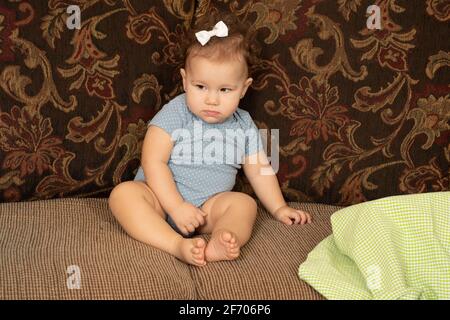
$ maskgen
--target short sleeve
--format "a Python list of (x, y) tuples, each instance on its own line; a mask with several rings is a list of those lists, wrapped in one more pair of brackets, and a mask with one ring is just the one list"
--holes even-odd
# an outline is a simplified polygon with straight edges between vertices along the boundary
[(259, 130), (249, 114), (247, 114), (246, 119), (247, 124), (246, 135), (245, 152), (245, 156), (248, 156), (259, 153), (260, 151), (264, 150), (264, 147)]
[(181, 103), (180, 103), (179, 99), (174, 99), (167, 104), (163, 106), (161, 110), (149, 121), (148, 126), (153, 125), (158, 127), (162, 129), (167, 132), (172, 137), (174, 130), (183, 128), (183, 121), (184, 115), (186, 111), (183, 109), (187, 108)]

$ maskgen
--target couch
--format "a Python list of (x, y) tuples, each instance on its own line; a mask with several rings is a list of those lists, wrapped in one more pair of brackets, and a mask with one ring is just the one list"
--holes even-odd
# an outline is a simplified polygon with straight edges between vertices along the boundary
[(240, 258), (235, 261), (211, 263), (201, 268), (188, 265), (170, 255), (130, 238), (110, 214), (106, 199), (84, 198), (73, 198), (28, 202), (14, 202), (1, 205), (1, 284), (0, 295), (2, 299), (208, 299), (322, 299), (321, 295), (297, 277), (298, 266), (317, 243), (331, 233), (329, 217), (339, 207), (319, 204), (292, 204), (296, 207), (310, 211), (315, 218), (312, 225), (287, 227), (273, 220), (266, 211), (260, 210), (252, 239), (242, 250)]
[[(446, 41), (449, 13), (439, 1), (411, 1), (396, 4), (382, 0), (374, 2), (380, 9), (382, 30), (368, 27), (366, 9), (373, 1), (306, 0), (302, 1), (215, 1), (51, 0), (46, 2), (5, 1), (0, 4), (0, 202), (0, 299), (324, 299), (321, 295), (297, 276), (298, 267), (317, 244), (331, 233), (330, 216), (340, 208), (392, 195), (449, 191), (450, 135), (449, 47)], [(198, 17), (214, 10), (232, 11), (250, 25), (258, 40), (259, 61), (251, 70), (254, 81), (241, 106), (251, 113), (260, 129), (279, 129), (279, 166), (277, 176), (286, 199), (292, 206), (311, 212), (314, 222), (309, 225), (286, 226), (273, 220), (261, 205), (253, 236), (236, 261), (212, 263), (203, 268), (189, 266), (162, 252), (130, 238), (113, 218), (107, 204), (107, 198), (114, 185), (133, 178), (139, 165), (141, 149), (147, 121), (168, 101), (181, 92), (179, 69), (183, 63), (179, 44), (187, 29)], [(65, 22), (74, 14), (66, 10), (69, 4), (80, 7), (80, 29), (69, 28)], [(234, 190), (254, 194), (241, 172)]]

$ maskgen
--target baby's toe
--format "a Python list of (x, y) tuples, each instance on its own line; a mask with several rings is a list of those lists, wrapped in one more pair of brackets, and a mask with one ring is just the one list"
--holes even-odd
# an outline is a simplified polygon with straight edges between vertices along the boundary
[(194, 254), (191, 256), (195, 259), (203, 260), (204, 258), (204, 254), (203, 252), (199, 252), (201, 253)]
[(199, 266), (203, 266), (206, 265), (206, 261), (203, 259), (195, 259), (193, 260), (195, 265)]
[(225, 243), (229, 243), (230, 241), (233, 237), (231, 233), (227, 231), (225, 231), (221, 233), (221, 238)]
[(200, 258), (204, 256), (204, 251), (202, 250), (196, 249), (196, 252), (193, 252), (193, 257), (198, 258)]
[(240, 248), (238, 247), (232, 247), (234, 248), (229, 248), (228, 252), (231, 253), (235, 253), (239, 252)]
[(231, 259), (235, 259), (239, 256), (240, 252), (239, 249), (232, 249), (234, 250), (229, 250), (227, 254), (228, 258)]
[(227, 245), (228, 249), (234, 249), (238, 247), (237, 244), (238, 243), (230, 243), (228, 244)]
[(206, 242), (203, 239), (199, 238), (197, 239), (195, 239), (194, 244), (195, 248), (201, 249), (205, 247), (206, 246)]

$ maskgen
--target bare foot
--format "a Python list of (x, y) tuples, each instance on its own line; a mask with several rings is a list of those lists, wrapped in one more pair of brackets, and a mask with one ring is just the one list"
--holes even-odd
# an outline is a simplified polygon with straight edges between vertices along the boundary
[(238, 244), (235, 234), (225, 230), (221, 230), (212, 234), (211, 239), (206, 247), (205, 252), (206, 261), (210, 262), (211, 261), (232, 260), (238, 258), (240, 251), (240, 247)]
[(202, 266), (206, 265), (205, 256), (205, 252), (206, 242), (201, 238), (191, 238), (193, 239), (182, 238), (178, 247), (179, 251), (177, 257), (181, 260), (187, 263), (197, 266)]

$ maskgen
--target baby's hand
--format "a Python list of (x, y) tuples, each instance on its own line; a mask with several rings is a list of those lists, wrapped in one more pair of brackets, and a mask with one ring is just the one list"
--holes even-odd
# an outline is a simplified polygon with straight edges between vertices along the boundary
[(207, 214), (192, 204), (188, 202), (183, 202), (181, 206), (179, 206), (173, 213), (172, 211), (171, 217), (180, 231), (187, 235), (188, 234), (195, 231), (196, 227), (197, 228), (205, 223), (205, 217)]
[(300, 210), (294, 209), (288, 206), (284, 206), (280, 208), (273, 214), (276, 219), (288, 225), (297, 224), (301, 223), (300, 224), (302, 225), (306, 223), (311, 223), (311, 218), (310, 214), (304, 211)]

